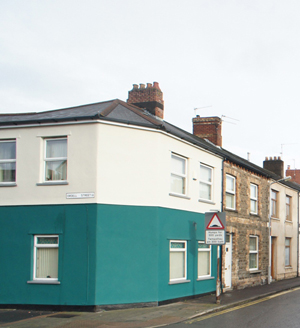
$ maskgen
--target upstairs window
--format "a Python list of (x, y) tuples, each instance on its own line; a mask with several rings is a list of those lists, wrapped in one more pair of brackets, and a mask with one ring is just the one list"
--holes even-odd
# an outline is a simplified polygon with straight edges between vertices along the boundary
[(171, 156), (171, 192), (177, 194), (186, 195), (186, 181), (187, 159), (183, 157), (173, 154)]
[(208, 200), (212, 200), (212, 194), (213, 176), (213, 172), (212, 168), (203, 164), (200, 164), (200, 180), (199, 184), (200, 194), (200, 199)]
[(259, 213), (258, 212), (258, 186), (254, 184), (250, 184), (250, 213), (255, 214)]
[(274, 190), (271, 190), (271, 217), (277, 218), (278, 216), (278, 192)]
[(286, 221), (292, 221), (291, 208), (292, 197), (287, 195), (286, 198)]
[(16, 141), (14, 140), (1, 140), (0, 143), (0, 183), (11, 183), (16, 181)]
[(45, 181), (61, 181), (67, 179), (67, 138), (55, 138), (51, 139), (45, 139)]
[(229, 209), (235, 210), (236, 208), (236, 178), (230, 175), (226, 175), (226, 208)]

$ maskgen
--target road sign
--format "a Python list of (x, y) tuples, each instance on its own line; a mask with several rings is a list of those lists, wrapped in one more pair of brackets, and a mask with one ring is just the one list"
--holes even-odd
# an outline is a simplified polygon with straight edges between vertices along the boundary
[(225, 244), (226, 240), (225, 236), (226, 234), (226, 216), (225, 212), (216, 212), (212, 213), (208, 212), (209, 213), (205, 213), (205, 242), (206, 244), (217, 245), (221, 245)]

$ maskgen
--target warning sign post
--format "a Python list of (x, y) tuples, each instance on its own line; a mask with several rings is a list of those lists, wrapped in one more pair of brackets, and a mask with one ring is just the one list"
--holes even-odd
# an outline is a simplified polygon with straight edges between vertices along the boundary
[(226, 217), (225, 212), (219, 212), (215, 213), (205, 213), (205, 242), (206, 244), (215, 245), (221, 245), (225, 244), (226, 240), (225, 235), (226, 237)]
[(220, 245), (225, 244), (226, 240), (225, 235), (226, 237), (226, 216), (225, 212), (216, 212), (212, 213), (205, 213), (205, 243), (212, 245), (217, 245), (217, 269), (216, 292), (216, 304), (220, 304), (221, 287), (220, 278)]

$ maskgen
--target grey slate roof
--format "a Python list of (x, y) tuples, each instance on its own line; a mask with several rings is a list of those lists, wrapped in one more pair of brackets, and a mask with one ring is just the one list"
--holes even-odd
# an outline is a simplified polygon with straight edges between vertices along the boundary
[[(40, 112), (11, 114), (0, 114), (0, 127), (37, 124), (41, 124), (60, 122), (69, 122), (91, 120), (105, 120), (134, 125), (138, 125), (152, 128), (162, 130), (175, 136), (194, 144), (238, 165), (247, 169), (257, 174), (276, 180), (280, 179), (280, 177), (271, 172), (260, 167), (222, 148), (217, 146), (206, 140), (198, 137), (152, 115), (145, 110), (117, 99), (108, 101), (61, 109)], [(282, 182), (296, 189), (300, 191), (300, 185), (290, 182)]]

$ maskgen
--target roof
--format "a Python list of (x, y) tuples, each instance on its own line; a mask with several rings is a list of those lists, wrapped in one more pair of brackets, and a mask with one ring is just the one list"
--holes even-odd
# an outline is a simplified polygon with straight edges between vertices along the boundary
[[(140, 126), (148, 127), (164, 131), (222, 157), (222, 158), (262, 176), (276, 180), (280, 179), (280, 177), (269, 171), (216, 145), (207, 140), (198, 137), (167, 122), (150, 114), (148, 111), (127, 103), (118, 99), (108, 101), (67, 108), (40, 112), (10, 114), (0, 114), (0, 127), (23, 126), (35, 124), (41, 124), (65, 122), (75, 122), (91, 120), (97, 120), (110, 121)], [(291, 187), (300, 190), (300, 185), (290, 182), (281, 182)]]

